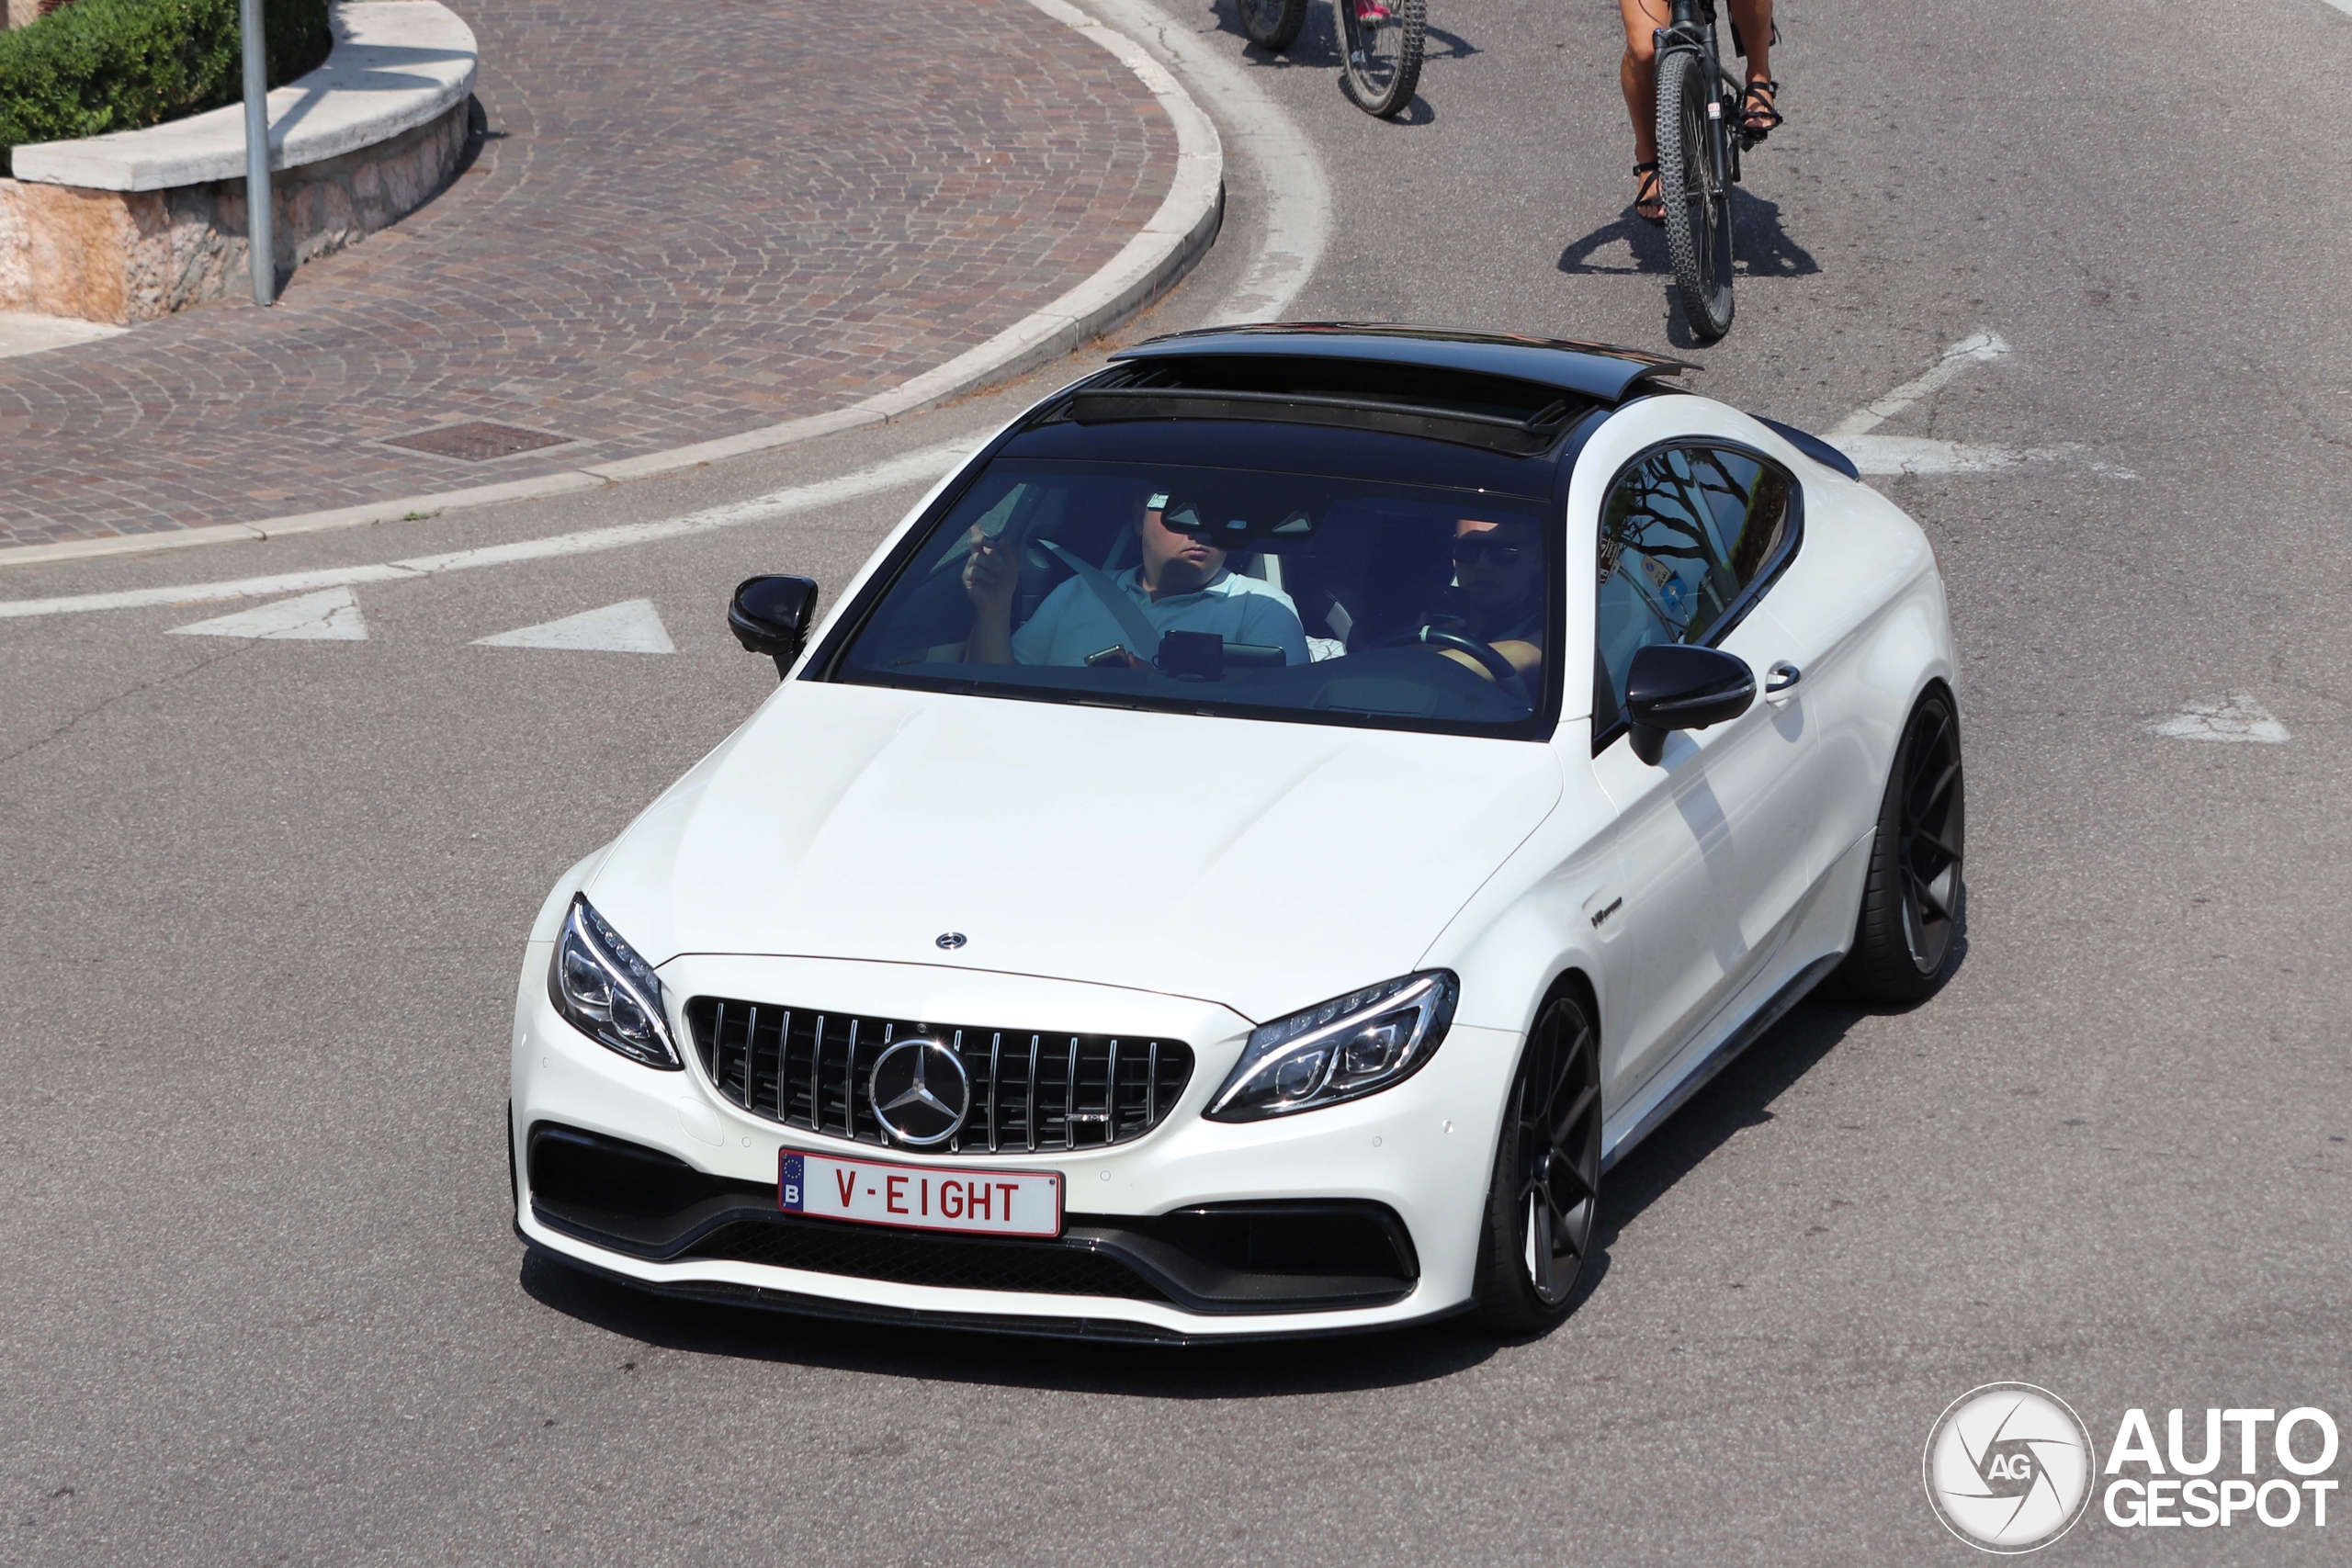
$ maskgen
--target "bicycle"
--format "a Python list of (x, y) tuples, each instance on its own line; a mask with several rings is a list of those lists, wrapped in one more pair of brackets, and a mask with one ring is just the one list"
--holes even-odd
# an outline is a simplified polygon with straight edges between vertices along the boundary
[(1741, 182), (1740, 155), (1759, 139), (1747, 132), (1741, 112), (1743, 83), (1723, 68), (1716, 46), (1714, 0), (1673, 0), (1669, 24), (1656, 32), (1657, 177), (1667, 238), (1683, 313), (1695, 336), (1709, 342), (1727, 333), (1734, 316), (1732, 186)]
[[(1426, 0), (1332, 0), (1340, 23), (1344, 73), (1351, 97), (1368, 113), (1390, 118), (1410, 105), (1421, 69), (1426, 27)], [(1236, 0), (1245, 35), (1262, 47), (1278, 53), (1290, 47), (1304, 25), (1307, 0)]]

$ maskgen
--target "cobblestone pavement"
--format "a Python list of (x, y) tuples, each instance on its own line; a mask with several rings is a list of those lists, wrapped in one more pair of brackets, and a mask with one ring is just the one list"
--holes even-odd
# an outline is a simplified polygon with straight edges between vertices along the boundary
[[(486, 141), (450, 190), (396, 227), (298, 273), (279, 307), (207, 306), (102, 342), (0, 362), (0, 547), (241, 521), (510, 479), (673, 446), (848, 404), (983, 342), (1104, 265), (1157, 208), (1175, 173), (1174, 131), (1148, 91), (1109, 54), (1018, 0), (951, 0), (929, 6), (735, 0), (657, 8), (629, 0), (458, 0), (481, 44)], [(488, 462), (459, 462), (380, 444), (444, 423), (480, 420), (519, 425), (575, 442)]]

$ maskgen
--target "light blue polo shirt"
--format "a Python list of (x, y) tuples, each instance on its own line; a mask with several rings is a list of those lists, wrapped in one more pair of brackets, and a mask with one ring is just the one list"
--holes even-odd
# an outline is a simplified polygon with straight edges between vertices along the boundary
[[(1288, 665), (1309, 661), (1303, 625), (1290, 598), (1261, 580), (1223, 570), (1202, 591), (1154, 599), (1140, 582), (1139, 568), (1132, 568), (1116, 580), (1116, 589), (1127, 596), (1155, 631), (1210, 632), (1231, 643), (1282, 648)], [(1015, 661), (1034, 665), (1079, 665), (1094, 653), (1130, 641), (1114, 614), (1083, 581), (1074, 577), (1060, 583), (1010, 640)]]

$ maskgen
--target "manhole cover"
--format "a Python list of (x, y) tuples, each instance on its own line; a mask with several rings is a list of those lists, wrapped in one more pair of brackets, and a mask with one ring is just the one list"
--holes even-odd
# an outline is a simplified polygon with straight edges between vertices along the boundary
[(481, 462), (557, 445), (566, 444), (571, 438), (537, 431), (491, 423), (472, 423), (444, 426), (387, 440), (384, 444), (470, 462)]

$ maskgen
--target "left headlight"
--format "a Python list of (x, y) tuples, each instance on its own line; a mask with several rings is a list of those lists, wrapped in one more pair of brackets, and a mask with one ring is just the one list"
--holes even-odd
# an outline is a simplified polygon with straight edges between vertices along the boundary
[(662, 1070), (682, 1070), (683, 1064), (671, 1035), (662, 982), (653, 970), (582, 897), (576, 894), (556, 946), (548, 980), (551, 1001), (567, 1021), (600, 1043), (643, 1065)]
[(1442, 1044), (1454, 1010), (1459, 983), (1451, 972), (1439, 970), (1407, 976), (1341, 997), (1254, 1030), (1239, 1060), (1204, 1113), (1209, 1119), (1228, 1122), (1253, 1121), (1330, 1105), (1386, 1089), (1418, 1071)]

